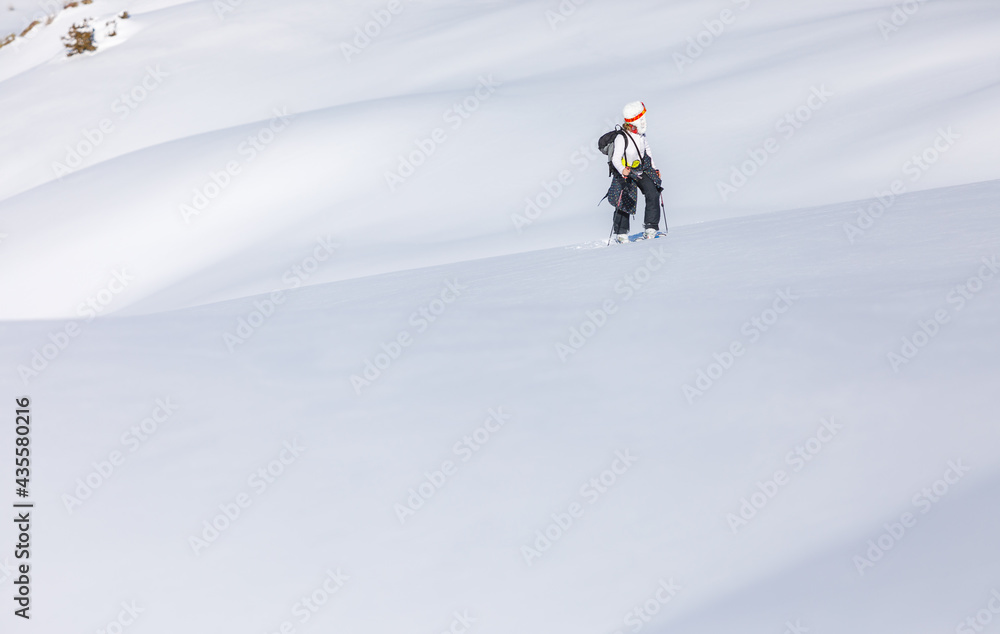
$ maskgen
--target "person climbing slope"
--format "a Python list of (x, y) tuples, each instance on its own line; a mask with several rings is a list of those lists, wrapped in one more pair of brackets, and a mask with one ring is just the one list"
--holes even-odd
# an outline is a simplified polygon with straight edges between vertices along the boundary
[(648, 239), (656, 237), (659, 228), (660, 216), (659, 197), (663, 188), (659, 172), (656, 168), (646, 137), (647, 123), (645, 104), (638, 101), (627, 104), (623, 110), (624, 122), (620, 130), (616, 129), (613, 148), (609, 148), (613, 179), (607, 197), (615, 209), (613, 217), (613, 228), (614, 240), (620, 243), (628, 242), (630, 216), (636, 212), (638, 191), (642, 191), (645, 201), (643, 238)]

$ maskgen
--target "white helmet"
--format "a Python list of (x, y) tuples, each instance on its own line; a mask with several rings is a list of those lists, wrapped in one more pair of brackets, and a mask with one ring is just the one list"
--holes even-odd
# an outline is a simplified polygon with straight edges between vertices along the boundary
[(624, 119), (626, 124), (634, 125), (637, 131), (641, 134), (645, 134), (647, 129), (646, 112), (646, 108), (643, 102), (637, 101), (628, 104), (624, 107), (623, 112)]

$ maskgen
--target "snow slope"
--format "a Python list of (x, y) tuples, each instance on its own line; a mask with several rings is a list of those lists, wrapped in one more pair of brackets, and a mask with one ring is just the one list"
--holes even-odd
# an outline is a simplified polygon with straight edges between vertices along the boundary
[[(924, 3), (892, 32), (893, 4), (888, 0), (851, 0), (839, 3), (647, 1), (589, 3), (405, 0), (392, 15), (384, 2), (203, 2), (99, 0), (58, 13), (53, 23), (0, 50), (0, 131), (9, 150), (0, 154), (0, 232), (8, 236), (0, 249), (0, 268), (33, 272), (0, 278), (0, 291), (19, 300), (3, 303), (0, 319), (79, 317), (77, 306), (124, 266), (136, 279), (113, 307), (136, 315), (283, 288), (273, 274), (295, 263), (287, 258), (326, 236), (343, 244), (336, 267), (322, 267), (307, 284), (578, 243), (605, 233), (610, 209), (595, 206), (607, 186), (606, 168), (590, 148), (628, 100), (642, 98), (650, 108), (650, 140), (666, 179), (665, 201), (672, 225), (871, 197), (899, 178), (909, 191), (995, 179), (1000, 137), (995, 121), (999, 7), (990, 0)], [(132, 15), (96, 54), (66, 59), (60, 52), (59, 36), (84, 15), (101, 21), (126, 10)], [(434, 150), (403, 182), (387, 183), (387, 174), (409, 174), (400, 164), (420, 149)], [(529, 226), (515, 227), (529, 199), (546, 206)], [(275, 134), (271, 126), (275, 108), (295, 116)], [(37, 9), (18, 1), (7, 28)], [(366, 43), (357, 33), (366, 28), (377, 35), (362, 48), (344, 48)], [(754, 173), (738, 189), (734, 168)], [(183, 210), (211, 197), (197, 216)], [(270, 141), (253, 150), (248, 136)], [(935, 160), (914, 167), (923, 153)], [(737, 189), (720, 194), (721, 181)]]
[[(6, 322), (1, 333), (3, 394), (32, 394), (36, 451), (36, 627), (51, 632), (104, 628), (128, 603), (145, 610), (127, 632), (246, 632), (309, 631), (441, 632), (468, 615), (472, 632), (627, 632), (638, 622), (648, 632), (780, 632), (797, 623), (813, 632), (944, 632), (988, 605), (998, 569), (1000, 430), (995, 424), (1000, 293), (995, 273), (1000, 227), (995, 212), (1000, 182), (909, 194), (850, 243), (843, 227), (856, 218), (851, 204), (676, 227), (666, 239), (609, 248), (563, 247), (305, 287), (272, 297), (265, 295), (171, 312), (79, 321), (80, 333), (25, 387), (15, 374), (65, 321)], [(888, 553), (860, 575), (856, 558), (908, 511), (914, 519)], [(85, 499), (78, 489), (116, 450), (125, 461)], [(778, 490), (744, 526), (730, 518), (759, 488)], [(428, 477), (444, 484), (412, 514), (397, 510)], [(887, 354), (901, 351), (903, 336), (923, 343), (917, 355), (894, 371)], [(381, 377), (355, 391), (350, 377), (364, 372), (366, 359), (384, 366)], [(699, 369), (720, 377), (690, 404), (683, 387), (697, 383)], [(524, 552), (547, 528), (556, 538), (538, 558)], [(153, 414), (162, 420), (141, 442), (129, 429)], [(230, 523), (221, 514), (244, 494), (249, 505)], [(927, 341), (913, 334), (934, 318), (942, 321)], [(312, 613), (300, 601), (313, 593), (326, 604)], [(483, 445), (474, 453), (455, 444), (478, 435)], [(644, 623), (627, 613), (637, 608), (657, 612)], [(574, 327), (589, 338), (571, 354)], [(810, 446), (808, 464), (786, 455)], [(275, 475), (269, 484), (254, 472), (269, 465)], [(602, 476), (607, 489), (581, 489)], [(214, 518), (222, 533), (203, 532)], [(492, 409), (505, 424), (486, 423)], [(736, 342), (743, 354), (725, 361)], [(558, 536), (553, 517), (569, 527)], [(258, 327), (241, 332), (240, 318)], [(712, 369), (714, 354), (728, 369)]]
[[(219, 632), (679, 632), (942, 632), (970, 617), (994, 629), (991, 595), (1000, 589), (999, 430), (996, 423), (1000, 127), (996, 126), (1000, 8), (990, 0), (918, 3), (901, 15), (889, 0), (836, 2), (566, 2), (418, 0), (383, 2), (96, 0), (63, 10), (0, 53), (0, 364), (0, 394), (32, 398), (33, 624), (36, 631)], [(611, 210), (596, 205), (608, 182), (593, 142), (636, 97), (650, 108), (650, 140), (665, 177), (670, 235), (653, 242), (603, 248)], [(65, 59), (58, 38), (78, 20), (106, 21), (126, 10), (131, 15), (95, 54)], [(13, 592), (13, 522), (0, 522), (0, 592)], [(9, 0), (0, 33), (16, 32), (44, 5)], [(0, 434), (0, 472), (13, 474), (11, 425)], [(376, 19), (385, 24), (367, 44), (357, 33)], [(2, 631), (23, 626), (7, 611)]]

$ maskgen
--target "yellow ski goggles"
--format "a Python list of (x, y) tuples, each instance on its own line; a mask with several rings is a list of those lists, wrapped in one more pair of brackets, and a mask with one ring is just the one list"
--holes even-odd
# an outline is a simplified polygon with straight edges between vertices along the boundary
[(642, 165), (640, 160), (633, 161), (630, 166), (627, 162), (624, 156), (621, 160), (623, 167), (629, 167), (633, 169), (637, 169)]

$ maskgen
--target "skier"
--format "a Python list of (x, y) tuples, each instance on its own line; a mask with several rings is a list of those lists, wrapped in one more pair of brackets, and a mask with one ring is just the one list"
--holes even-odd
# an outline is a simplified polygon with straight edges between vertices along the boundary
[(627, 104), (623, 110), (624, 119), (623, 130), (615, 136), (613, 149), (610, 156), (614, 170), (612, 183), (607, 195), (608, 200), (614, 205), (613, 228), (614, 240), (620, 243), (628, 242), (630, 216), (636, 212), (637, 202), (637, 190), (641, 190), (645, 199), (644, 230), (643, 239), (651, 239), (657, 235), (660, 219), (660, 208), (657, 202), (663, 188), (659, 172), (656, 168), (645, 135), (647, 127), (645, 104), (637, 101)]

